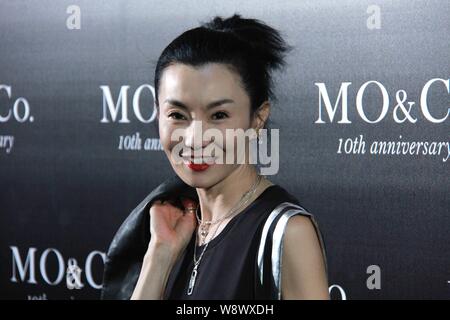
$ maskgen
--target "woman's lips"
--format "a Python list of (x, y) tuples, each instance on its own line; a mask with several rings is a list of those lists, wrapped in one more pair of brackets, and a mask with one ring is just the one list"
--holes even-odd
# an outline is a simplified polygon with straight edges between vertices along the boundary
[(187, 165), (191, 170), (196, 171), (203, 171), (207, 169), (211, 165), (209, 165), (205, 163), (200, 164), (196, 164), (192, 162), (189, 162)]
[(194, 157), (184, 157), (184, 162), (187, 167), (194, 171), (203, 171), (207, 169), (212, 165), (214, 164), (215, 157), (211, 157), (197, 158), (194, 161)]

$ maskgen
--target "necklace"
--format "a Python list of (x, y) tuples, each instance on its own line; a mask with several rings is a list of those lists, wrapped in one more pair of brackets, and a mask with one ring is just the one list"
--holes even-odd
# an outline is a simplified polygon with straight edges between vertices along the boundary
[[(197, 206), (196, 211), (196, 217), (199, 225), (200, 231), (201, 240), (201, 244), (204, 244), (206, 238), (209, 232), (210, 227), (213, 225), (220, 223), (224, 220), (228, 218), (234, 213), (233, 208), (232, 208), (228, 214), (221, 218), (214, 220), (204, 220), (200, 219), (198, 214), (198, 210), (200, 206)], [(253, 195), (257, 188), (256, 188), (259, 184), (262, 178), (263, 177), (259, 174), (257, 178), (251, 187), (248, 191), (244, 193), (237, 205), (237, 206), (245, 199), (243, 198), (249, 199)]]
[[(207, 221), (210, 225), (219, 223), (219, 224), (212, 235), (210, 240), (206, 243), (198, 259), (196, 258), (197, 236), (195, 236), (194, 253), (194, 257), (193, 259), (194, 263), (194, 267), (190, 277), (187, 295), (191, 295), (193, 291), (198, 271), (197, 270), (203, 256), (210, 242), (214, 237), (217, 231), (224, 220), (229, 217), (237, 211), (237, 209), (246, 204), (254, 193), (259, 185), (262, 178), (259, 174), (258, 177), (249, 190), (243, 195), (239, 201), (229, 212), (226, 216), (217, 220), (213, 221)], [(205, 236), (203, 236), (203, 230), (201, 229), (202, 242), (206, 237), (209, 231), (208, 229)], [(200, 223), (205, 223), (200, 219), (196, 213), (197, 218)], [(196, 209), (198, 210), (199, 205)]]

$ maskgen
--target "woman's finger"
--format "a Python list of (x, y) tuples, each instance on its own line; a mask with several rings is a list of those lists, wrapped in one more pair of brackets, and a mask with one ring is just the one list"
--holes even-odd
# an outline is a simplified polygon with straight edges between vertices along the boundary
[(184, 207), (184, 212), (187, 213), (195, 213), (195, 211), (197, 207), (197, 203), (194, 201), (188, 198), (183, 198), (182, 201), (182, 203)]

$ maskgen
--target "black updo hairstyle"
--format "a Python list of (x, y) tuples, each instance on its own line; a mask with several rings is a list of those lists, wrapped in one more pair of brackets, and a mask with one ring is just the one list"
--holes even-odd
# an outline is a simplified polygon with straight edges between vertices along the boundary
[(243, 86), (250, 99), (252, 115), (265, 100), (276, 101), (273, 91), (272, 71), (279, 69), (285, 65), (285, 54), (293, 48), (286, 43), (278, 31), (259, 20), (242, 18), (240, 14), (235, 14), (227, 19), (217, 16), (200, 26), (189, 30), (183, 33), (175, 39), (163, 50), (156, 64), (154, 80), (155, 94), (155, 104), (159, 109), (158, 92), (160, 82), (164, 69), (175, 63), (180, 63), (196, 67), (209, 63), (223, 63), (233, 71), (240, 75)]

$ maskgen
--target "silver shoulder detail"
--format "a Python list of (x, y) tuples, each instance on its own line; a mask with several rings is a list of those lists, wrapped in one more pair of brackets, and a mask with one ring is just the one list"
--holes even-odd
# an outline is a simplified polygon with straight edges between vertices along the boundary
[(289, 208), (297, 208), (304, 209), (290, 202), (283, 202), (276, 207), (271, 213), (267, 219), (265, 223), (262, 231), (261, 238), (258, 251), (258, 267), (259, 273), (260, 283), (263, 284), (263, 263), (264, 251), (266, 242), (270, 227), (276, 218), (284, 211)]
[[(313, 215), (300, 206), (290, 202), (283, 202), (274, 209), (267, 219), (264, 225), (259, 246), (258, 255), (258, 267), (260, 283), (263, 286), (264, 264), (264, 253), (267, 241), (272, 241), (271, 258), (271, 271), (277, 294), (277, 298), (281, 300), (281, 279), (282, 257), (284, 234), (289, 218), (298, 214), (309, 217), (311, 220), (318, 236), (324, 259), (326, 270), (327, 268), (327, 264), (323, 240), (317, 223)], [(275, 223), (272, 234), (272, 238), (268, 239), (269, 235), (269, 231), (274, 223)]]

